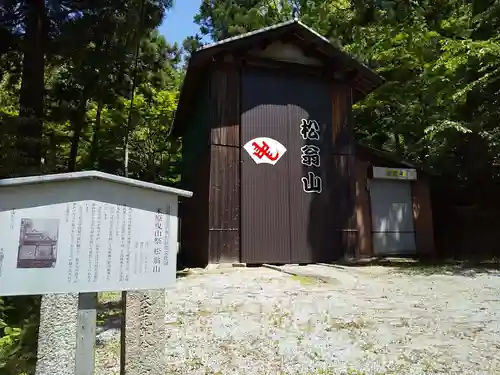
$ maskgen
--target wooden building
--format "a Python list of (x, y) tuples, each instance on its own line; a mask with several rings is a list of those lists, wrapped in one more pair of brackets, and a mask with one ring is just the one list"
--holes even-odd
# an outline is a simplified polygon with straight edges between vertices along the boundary
[(368, 147), (355, 144), (355, 157), (356, 205), (355, 210), (358, 240), (354, 257), (359, 258), (367, 258), (375, 256), (407, 255), (427, 256), (435, 254), (434, 247), (434, 234), (433, 217), (429, 184), (430, 174), (412, 164), (398, 159), (388, 153)]
[[(187, 264), (239, 262), (251, 264), (270, 263), (301, 263), (330, 262), (343, 257), (369, 256), (375, 247), (379, 254), (381, 244), (390, 242), (394, 253), (394, 239), (381, 239), (371, 230), (370, 207), (360, 186), (364, 186), (371, 164), (356, 157), (351, 110), (353, 104), (384, 83), (384, 79), (333, 45), (329, 41), (298, 21), (293, 20), (203, 47), (192, 55), (180, 97), (173, 133), (174, 137), (183, 137), (182, 187), (194, 192), (193, 198), (181, 204), (181, 258)], [(405, 232), (419, 231), (418, 220), (414, 227), (406, 225)], [(404, 201), (405, 210), (413, 210), (411, 201)], [(404, 251), (410, 251), (411, 245), (402, 245)]]

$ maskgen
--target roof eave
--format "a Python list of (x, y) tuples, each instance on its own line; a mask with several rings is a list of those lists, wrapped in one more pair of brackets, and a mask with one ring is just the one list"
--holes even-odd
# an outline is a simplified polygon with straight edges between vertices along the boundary
[(15, 187), (30, 185), (44, 184), (49, 183), (87, 180), (98, 180), (116, 183), (123, 185), (166, 193), (174, 194), (183, 197), (191, 197), (193, 193), (188, 191), (148, 182), (133, 179), (106, 173), (99, 171), (92, 170), (86, 171), (64, 173), (40, 175), (35, 176), (19, 177), (4, 179), (0, 179), (0, 188)]
[(432, 176), (439, 176), (439, 174), (419, 164), (410, 162), (404, 159), (399, 158), (390, 153), (386, 151), (371, 147), (363, 144), (357, 141), (355, 147), (360, 150), (369, 153), (386, 160), (392, 162), (399, 164), (408, 168), (414, 169), (425, 175)]
[[(198, 80), (196, 79), (197, 69), (204, 70), (207, 66), (207, 61), (211, 61), (212, 57), (220, 52), (242, 48), (246, 45), (252, 45), (261, 38), (266, 39), (280, 38), (280, 36), (290, 32), (295, 32), (300, 33), (305, 38), (333, 60), (337, 60), (345, 66), (352, 66), (352, 70), (356, 72), (354, 85), (357, 92), (353, 99), (356, 103), (385, 83), (385, 79), (375, 72), (334, 45), (327, 39), (298, 20), (291, 20), (230, 38), (204, 46), (200, 48), (192, 54), (189, 62), (185, 79), (181, 89), (176, 116), (173, 123), (173, 127), (172, 136), (177, 138), (182, 135), (181, 125), (185, 120), (187, 114), (186, 103), (190, 101), (190, 96), (194, 89), (190, 87), (195, 85)], [(363, 88), (360, 83), (363, 80)]]

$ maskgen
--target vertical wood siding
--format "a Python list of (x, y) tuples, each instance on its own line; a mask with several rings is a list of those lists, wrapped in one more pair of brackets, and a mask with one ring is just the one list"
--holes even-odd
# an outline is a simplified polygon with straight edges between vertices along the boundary
[(356, 176), (354, 150), (352, 107), (352, 91), (350, 87), (345, 84), (337, 83), (332, 86), (332, 106), (333, 160), (333, 172), (336, 177), (334, 186), (332, 188), (332, 195), (336, 197), (338, 213), (331, 229), (335, 232), (335, 253), (332, 260), (339, 259), (345, 257), (355, 257), (358, 250), (358, 226), (356, 220), (356, 211), (355, 207), (356, 195)]
[(420, 177), (418, 180), (413, 182), (412, 187), (413, 213), (415, 231), (416, 249), (418, 254), (433, 254), (435, 250), (434, 247), (434, 233), (433, 220), (429, 187), (428, 182), (426, 178)]
[[(275, 165), (265, 164), (256, 164), (244, 149), (242, 151), (241, 180), (241, 230), (242, 262), (251, 263), (290, 263), (290, 216), (291, 212), (290, 191), (288, 180), (290, 154), (288, 150)], [(280, 142), (288, 149), (288, 121), (287, 100), (284, 96), (288, 89), (286, 78), (281, 76), (274, 77), (261, 71), (249, 70), (242, 73), (242, 145), (256, 137), (269, 137)]]
[(224, 263), (239, 262), (240, 258), (240, 132), (240, 76), (239, 69), (235, 66), (225, 64), (212, 71), (210, 86), (210, 96), (211, 100), (210, 113), (211, 130), (210, 135), (210, 175), (209, 198), (210, 211), (209, 216), (209, 262), (214, 263)]

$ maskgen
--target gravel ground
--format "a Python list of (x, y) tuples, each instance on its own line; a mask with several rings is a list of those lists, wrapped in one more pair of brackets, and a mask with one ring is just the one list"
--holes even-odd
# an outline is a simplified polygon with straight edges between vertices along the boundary
[[(301, 374), (399, 374), (403, 375), (422, 374), (500, 374), (500, 273), (495, 272), (461, 275), (428, 275), (401, 273), (387, 267), (361, 267), (344, 269), (324, 266), (286, 266), (284, 271), (301, 272), (299, 277), (266, 268), (247, 268), (199, 272), (180, 279), (167, 294), (172, 302), (167, 308), (166, 322), (168, 326), (166, 374)], [(117, 374), (118, 368), (117, 332), (101, 332), (98, 340), (103, 341), (96, 354), (96, 375)]]

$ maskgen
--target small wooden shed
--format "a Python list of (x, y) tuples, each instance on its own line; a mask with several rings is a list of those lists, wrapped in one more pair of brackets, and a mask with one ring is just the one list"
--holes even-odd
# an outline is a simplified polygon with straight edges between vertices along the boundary
[(401, 160), (386, 152), (358, 144), (355, 145), (356, 184), (356, 220), (358, 232), (358, 241), (356, 245), (355, 258), (362, 258), (409, 255), (414, 256), (428, 256), (434, 254), (434, 231), (430, 189), (430, 173), (406, 161)]
[(182, 257), (187, 264), (238, 262), (253, 264), (270, 263), (302, 263), (329, 262), (342, 257), (363, 255), (360, 236), (361, 220), (357, 212), (357, 174), (355, 145), (353, 137), (352, 105), (384, 83), (383, 78), (346, 54), (299, 21), (293, 20), (203, 47), (192, 55), (182, 89), (173, 132), (174, 137), (182, 137), (183, 149), (182, 187), (194, 192), (193, 198), (180, 205)]

